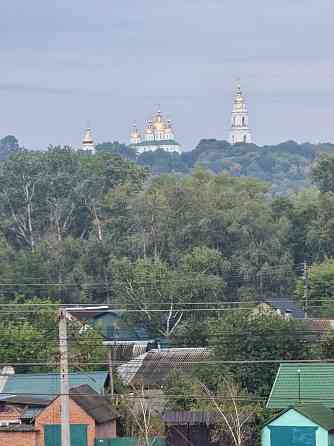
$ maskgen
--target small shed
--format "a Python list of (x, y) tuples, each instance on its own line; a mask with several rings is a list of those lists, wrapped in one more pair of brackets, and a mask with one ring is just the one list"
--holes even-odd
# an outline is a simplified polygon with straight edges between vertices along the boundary
[(266, 422), (262, 428), (261, 439), (261, 446), (334, 446), (334, 411), (320, 404), (305, 404), (307, 405), (294, 406), (286, 409)]

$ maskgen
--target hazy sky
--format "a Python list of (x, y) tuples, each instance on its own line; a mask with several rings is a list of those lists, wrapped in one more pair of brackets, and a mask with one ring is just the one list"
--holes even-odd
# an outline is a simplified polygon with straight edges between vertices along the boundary
[(334, 141), (334, 68), (333, 33), (334, 0), (129, 0), (1, 0), (0, 5), (0, 136), (14, 133), (27, 148), (43, 148), (50, 144), (79, 144), (86, 122), (91, 123), (96, 141), (117, 140), (127, 142), (133, 121), (142, 129), (145, 121), (160, 103), (163, 112), (173, 120), (177, 138), (187, 149), (193, 148), (201, 138), (227, 139), (235, 80), (239, 76), (247, 100), (254, 139), (259, 144), (276, 143), (289, 139), (301, 141)]

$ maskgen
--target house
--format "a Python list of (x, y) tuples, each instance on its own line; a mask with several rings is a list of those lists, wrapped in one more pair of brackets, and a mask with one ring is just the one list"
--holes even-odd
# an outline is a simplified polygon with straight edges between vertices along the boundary
[(198, 364), (203, 361), (208, 360), (210, 352), (208, 348), (167, 348), (165, 349), (153, 349), (118, 367), (117, 372), (121, 380), (127, 385), (132, 387), (159, 388), (165, 384), (173, 371), (178, 371), (190, 374), (195, 364)]
[(290, 363), (281, 363), (267, 402), (267, 407), (271, 409), (285, 409), (293, 405), (307, 403), (313, 403), (322, 404), (330, 408), (334, 408), (334, 363), (316, 362), (306, 363)]
[(109, 306), (93, 306), (91, 307), (76, 307), (68, 309), (69, 318), (78, 321), (81, 325), (81, 330), (85, 330), (92, 329), (98, 332), (104, 339), (103, 344), (111, 349), (113, 360), (126, 361), (130, 360), (146, 352), (151, 344), (155, 342), (148, 334), (144, 323), (136, 326), (129, 324), (125, 317), (126, 313), (119, 311), (110, 310)]
[[(60, 397), (56, 396), (52, 401), (44, 401), (31, 399), (25, 401), (8, 397), (0, 402), (0, 446), (61, 446), (61, 404)], [(116, 437), (116, 421), (118, 417), (109, 400), (96, 392), (89, 385), (83, 385), (70, 390), (69, 408), (70, 422), (71, 446), (94, 446), (95, 439), (110, 439)]]
[(119, 342), (147, 342), (151, 340), (148, 335), (144, 324), (134, 326), (127, 321), (125, 317), (126, 313), (121, 311), (116, 311), (110, 310), (108, 306), (96, 306), (92, 307), (81, 307), (68, 309), (68, 313), (82, 324), (83, 328), (86, 329), (90, 327), (96, 329), (103, 336), (106, 341)]
[(256, 306), (255, 313), (268, 313), (273, 312), (285, 318), (301, 319), (305, 319), (305, 312), (296, 302), (291, 299), (287, 298), (276, 298), (272, 299), (264, 300)]
[(320, 404), (307, 404), (305, 405), (299, 405), (288, 408), (284, 410), (277, 415), (266, 422), (263, 427), (261, 433), (261, 446), (334, 446), (334, 411)]

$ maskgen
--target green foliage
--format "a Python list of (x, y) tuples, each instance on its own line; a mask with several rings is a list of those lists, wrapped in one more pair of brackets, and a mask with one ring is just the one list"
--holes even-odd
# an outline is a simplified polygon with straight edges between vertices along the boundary
[(334, 192), (334, 154), (322, 154), (317, 162), (313, 168), (312, 173), (312, 179), (322, 192)]
[(166, 384), (164, 391), (167, 400), (166, 405), (168, 409), (178, 411), (193, 411), (207, 408), (208, 404), (199, 381), (193, 376), (188, 376), (176, 371), (171, 373)]
[[(273, 194), (286, 194), (291, 191), (299, 191), (310, 185), (309, 175), (314, 162), (320, 154), (331, 157), (334, 151), (334, 145), (329, 143), (316, 145), (307, 143), (299, 144), (293, 141), (289, 141), (273, 146), (258, 146), (254, 144), (243, 144), (231, 145), (227, 142), (213, 139), (202, 139), (195, 149), (181, 154), (165, 152), (164, 150), (150, 151), (137, 155), (134, 150), (118, 142), (101, 144), (97, 146), (97, 151), (107, 151), (118, 154), (137, 163), (142, 166), (148, 167), (153, 174), (158, 175), (166, 173), (190, 174), (194, 168), (203, 167), (215, 173), (227, 172), (234, 176), (251, 176), (270, 183)], [(327, 173), (322, 173), (325, 161), (324, 159), (314, 171), (314, 180), (318, 183), (316, 171), (322, 172), (320, 176), (324, 179), (324, 175), (329, 178)], [(330, 161), (325, 171), (329, 170)]]
[[(302, 334), (305, 329), (301, 322), (293, 320), (287, 320), (275, 315), (261, 315), (253, 314), (247, 311), (231, 311), (221, 320), (210, 323), (209, 344), (213, 350), (215, 360), (225, 361), (284, 360), (309, 359), (311, 352), (310, 345), (303, 340)], [(206, 378), (208, 382), (219, 382), (219, 377), (228, 374), (247, 391), (259, 395), (268, 395), (278, 366), (272, 363), (244, 364), (227, 365), (221, 364), (215, 371), (210, 368)]]
[(136, 161), (137, 156), (136, 155), (136, 151), (133, 149), (129, 147), (124, 144), (120, 144), (117, 140), (113, 142), (105, 142), (97, 145), (96, 147), (96, 151), (97, 153), (104, 152), (108, 152), (114, 154), (119, 155), (127, 159), (134, 161)]

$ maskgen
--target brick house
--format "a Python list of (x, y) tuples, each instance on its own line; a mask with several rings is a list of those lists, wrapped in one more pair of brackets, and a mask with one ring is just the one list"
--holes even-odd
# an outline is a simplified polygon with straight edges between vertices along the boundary
[[(0, 446), (61, 446), (61, 401), (59, 396), (50, 402), (34, 401), (29, 402), (19, 398), (15, 400), (10, 398), (1, 402), (0, 417)], [(70, 412), (71, 446), (94, 446), (95, 439), (116, 438), (116, 425), (117, 415), (107, 398), (97, 393), (89, 385), (83, 385), (70, 390)]]

